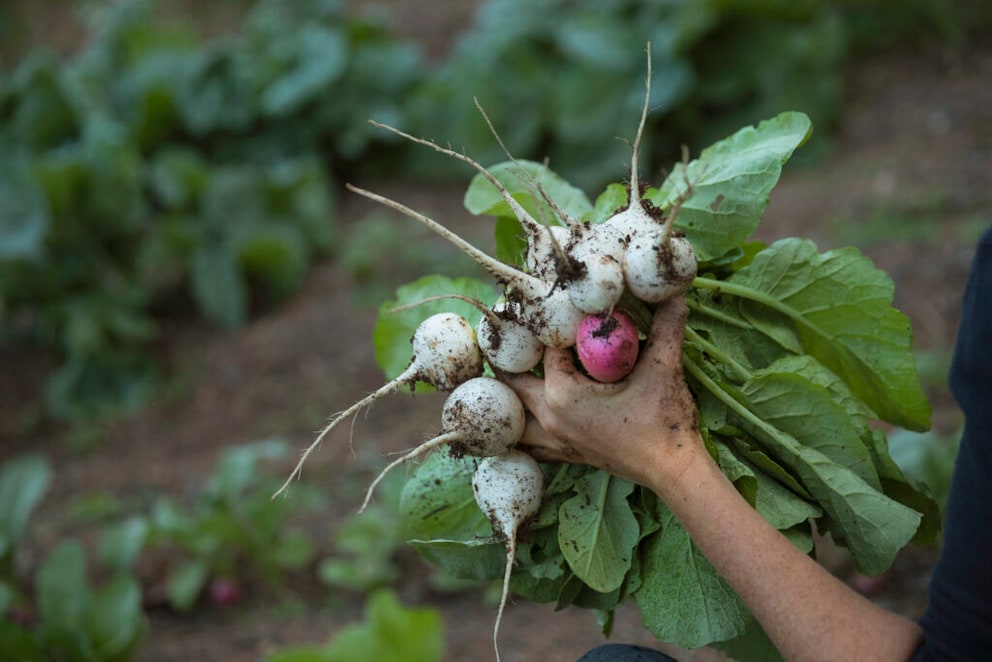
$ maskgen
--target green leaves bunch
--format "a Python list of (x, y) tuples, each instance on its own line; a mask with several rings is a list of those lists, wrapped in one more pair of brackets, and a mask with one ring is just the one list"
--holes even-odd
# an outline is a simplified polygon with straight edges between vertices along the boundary
[[(908, 479), (889, 455), (882, 422), (912, 430), (928, 429), (930, 410), (916, 373), (908, 319), (892, 307), (894, 283), (855, 248), (819, 252), (809, 239), (786, 238), (768, 245), (751, 240), (784, 163), (811, 133), (808, 117), (791, 111), (739, 131), (703, 150), (697, 159), (676, 166), (665, 183), (644, 194), (663, 210), (674, 204), (686, 181), (693, 187), (675, 222), (699, 256), (699, 274), (687, 296), (690, 311), (684, 344), (685, 374), (697, 403), (706, 447), (741, 493), (758, 512), (805, 552), (814, 553), (813, 528), (847, 547), (860, 571), (870, 575), (884, 572), (907, 542), (933, 542), (939, 530), (939, 511), (926, 489)], [(660, 639), (691, 648), (717, 642), (740, 657), (770, 646), (746, 608), (698, 551), (672, 514), (651, 492), (595, 469), (567, 464), (544, 465), (547, 489), (541, 511), (522, 535), (512, 589), (531, 600), (591, 609), (608, 633), (615, 608), (630, 598), (639, 606), (645, 626)], [(493, 539), (486, 517), (476, 508), (469, 481), (476, 460), (438, 453), (416, 468), (403, 490), (400, 507), (424, 557), (459, 577), (493, 579), (502, 571), (503, 544)], [(382, 366), (390, 376), (403, 368), (406, 357), (382, 349), (404, 345), (414, 325), (429, 312), (409, 309), (401, 331), (387, 310), (437, 291), (480, 290), (478, 281), (427, 277), (399, 291), (397, 300), (384, 304), (375, 339)], [(490, 185), (477, 176), (464, 198), (469, 211), (496, 216), (496, 253), (511, 262), (520, 257), (519, 227)], [(599, 223), (627, 201), (624, 186), (613, 184), (593, 204), (565, 180), (545, 170), (540, 185), (572, 215)], [(518, 200), (552, 220), (554, 216), (510, 163), (492, 169)]]

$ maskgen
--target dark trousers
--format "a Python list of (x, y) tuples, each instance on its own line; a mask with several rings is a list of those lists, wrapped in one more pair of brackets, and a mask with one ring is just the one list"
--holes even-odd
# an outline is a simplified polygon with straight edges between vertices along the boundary
[(577, 662), (678, 662), (673, 658), (659, 651), (639, 646), (624, 644), (606, 644), (593, 649), (581, 657)]

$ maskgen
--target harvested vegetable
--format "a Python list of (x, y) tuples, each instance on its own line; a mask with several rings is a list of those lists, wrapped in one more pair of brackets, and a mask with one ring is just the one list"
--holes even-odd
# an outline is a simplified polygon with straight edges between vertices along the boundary
[[(785, 112), (709, 146), (692, 161), (685, 155), (658, 188), (645, 186), (636, 161), (648, 103), (646, 99), (633, 147), (629, 181), (610, 185), (594, 202), (543, 164), (514, 159), (489, 167), (430, 142), (390, 130), (467, 163), (477, 171), (464, 198), (470, 213), (496, 217), (494, 256), (468, 243), (431, 218), (368, 190), (350, 188), (429, 227), (479, 262), (494, 278), (498, 291), (484, 281), (427, 276), (397, 291), (397, 299), (383, 305), (373, 339), (386, 376), (401, 375), (410, 358), (402, 349), (429, 307), (411, 305), (431, 297), (431, 305), (472, 310), (480, 320), (511, 320), (527, 328), (543, 345), (574, 350), (590, 377), (608, 382), (622, 380), (636, 360), (636, 350), (655, 304), (685, 295), (689, 311), (683, 348), (685, 376), (698, 408), (704, 442), (722, 470), (757, 511), (801, 549), (813, 554), (813, 527), (849, 549), (860, 572), (871, 576), (885, 571), (905, 544), (933, 541), (939, 529), (938, 508), (925, 489), (908, 480), (888, 454), (883, 423), (918, 431), (929, 428), (930, 409), (916, 373), (908, 319), (893, 307), (893, 281), (853, 247), (820, 253), (809, 239), (790, 237), (767, 245), (751, 240), (787, 159), (811, 135), (810, 121), (803, 113)], [(480, 459), (444, 451), (433, 454), (410, 473), (401, 506), (422, 556), (459, 577), (499, 580), (530, 600), (591, 609), (607, 633), (614, 610), (629, 599), (639, 606), (645, 627), (662, 640), (690, 648), (716, 643), (741, 660), (755, 650), (771, 650), (754, 618), (694, 546), (677, 521), (652, 492), (599, 470), (565, 463), (542, 467), (548, 479), (535, 516), (509, 530), (474, 505), (473, 471)], [(468, 454), (501, 458), (514, 452), (515, 438)], [(514, 369), (541, 374), (539, 346)], [(499, 374), (492, 349), (498, 335), (486, 330), (486, 363)], [(487, 527), (503, 537), (494, 539), (482, 533)]]

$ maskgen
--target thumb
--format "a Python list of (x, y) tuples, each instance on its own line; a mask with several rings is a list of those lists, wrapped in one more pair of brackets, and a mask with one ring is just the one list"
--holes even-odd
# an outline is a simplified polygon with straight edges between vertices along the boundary
[(518, 396), (527, 410), (534, 411), (544, 402), (544, 381), (530, 373), (523, 373), (515, 374), (498, 371), (496, 375), (498, 379), (508, 385)]
[(687, 318), (687, 307), (684, 295), (661, 303), (656, 308), (646, 344), (642, 351), (645, 356), (652, 358), (659, 359), (664, 363), (670, 363), (676, 358), (681, 356)]

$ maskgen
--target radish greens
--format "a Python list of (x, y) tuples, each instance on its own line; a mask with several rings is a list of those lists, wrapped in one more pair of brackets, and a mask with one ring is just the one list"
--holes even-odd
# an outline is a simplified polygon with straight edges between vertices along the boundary
[[(820, 253), (811, 240), (789, 237), (767, 245), (751, 240), (786, 161), (812, 132), (808, 118), (801, 113), (788, 112), (737, 132), (704, 150), (697, 159), (677, 164), (660, 188), (648, 188), (643, 197), (674, 218), (674, 229), (687, 237), (698, 258), (698, 273), (686, 295), (690, 311), (684, 346), (685, 375), (698, 406), (705, 444), (723, 471), (760, 514), (802, 550), (813, 554), (813, 527), (849, 549), (859, 570), (869, 575), (884, 572), (907, 543), (933, 541), (939, 529), (937, 508), (927, 490), (905, 477), (889, 456), (881, 421), (912, 430), (927, 430), (931, 410), (918, 379), (911, 349), (912, 332), (908, 319), (893, 307), (893, 281), (853, 247)], [(768, 650), (767, 640), (746, 608), (693, 545), (667, 508), (650, 491), (592, 468), (566, 464), (544, 464), (545, 490), (541, 510), (520, 532), (510, 588), (528, 599), (592, 610), (606, 633), (610, 631), (613, 610), (630, 598), (640, 608), (644, 625), (661, 640), (692, 648), (717, 642), (727, 651)], [(426, 559), (459, 577), (494, 579), (502, 577), (505, 550), (472, 500), (471, 474), (479, 459), (437, 452), (413, 470), (401, 498), (401, 512), (417, 539), (411, 542)], [(550, 200), (583, 224), (600, 224), (628, 205), (629, 187), (612, 183), (594, 202), (547, 167), (533, 162), (509, 161), (487, 169), (529, 214), (546, 225), (567, 225)], [(374, 338), (380, 363), (390, 379), (401, 372), (409, 355), (398, 349), (418, 322), (437, 310), (456, 310), (476, 321), (465, 302), (442, 299), (403, 309), (404, 322), (398, 328), (390, 309), (441, 294), (459, 294), (493, 303), (499, 294), (483, 281), (428, 276), (398, 291), (396, 300), (383, 305)], [(474, 214), (494, 217), (495, 256), (510, 265), (525, 265), (523, 231), (509, 204), (481, 173), (469, 185), (464, 204)]]

